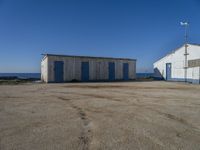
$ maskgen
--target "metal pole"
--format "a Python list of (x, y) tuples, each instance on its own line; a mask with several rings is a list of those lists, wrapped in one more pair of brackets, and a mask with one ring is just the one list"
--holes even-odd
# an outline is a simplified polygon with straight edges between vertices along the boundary
[(187, 49), (187, 44), (185, 44), (185, 55), (184, 53), (185, 57), (185, 68), (184, 66), (185, 72), (185, 82), (187, 82), (187, 67), (188, 69), (187, 64), (187, 54), (188, 56)]
[(185, 82), (187, 82), (187, 54), (188, 56), (187, 51), (187, 25), (185, 25)]
[(186, 22), (181, 22), (181, 25), (185, 27), (185, 45), (184, 43), (185, 47), (185, 53), (184, 54), (185, 58), (184, 71), (184, 78), (186, 83), (187, 81), (187, 70), (188, 66), (187, 59), (187, 55), (189, 55), (187, 51), (188, 44), (187, 46), (187, 44), (188, 40), (187, 42), (188, 38), (187, 28), (189, 24)]

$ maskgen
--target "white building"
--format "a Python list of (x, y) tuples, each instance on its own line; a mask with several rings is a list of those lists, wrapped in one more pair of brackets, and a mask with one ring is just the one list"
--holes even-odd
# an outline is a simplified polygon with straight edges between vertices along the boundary
[(50, 54), (45, 54), (42, 60), (41, 65), (41, 80), (45, 82), (60, 82), (81, 81), (104, 81), (125, 80), (132, 80), (136, 78), (136, 59), (117, 58), (101, 57), (79, 56), (60, 55)]
[(175, 50), (171, 53), (162, 58), (153, 64), (154, 66), (154, 73), (156, 78), (162, 78), (166, 80), (175, 81), (182, 81), (194, 83), (200, 83), (200, 45), (196, 44), (186, 44), (188, 45), (184, 45)]

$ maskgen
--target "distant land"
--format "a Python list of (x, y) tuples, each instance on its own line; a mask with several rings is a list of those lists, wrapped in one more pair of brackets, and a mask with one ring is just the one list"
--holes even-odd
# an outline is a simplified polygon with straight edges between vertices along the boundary
[[(40, 79), (41, 75), (41, 73), (0, 73), (0, 77), (16, 77), (24, 79), (32, 78), (36, 78)], [(153, 73), (136, 73), (137, 78), (140, 78), (153, 77)]]

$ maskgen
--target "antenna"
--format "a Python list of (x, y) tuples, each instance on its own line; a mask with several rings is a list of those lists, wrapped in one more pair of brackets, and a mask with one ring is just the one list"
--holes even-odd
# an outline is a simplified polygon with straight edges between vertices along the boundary
[(185, 44), (187, 44), (188, 40), (187, 42), (188, 38), (188, 30), (189, 22), (180, 22), (180, 25), (184, 27), (185, 29)]

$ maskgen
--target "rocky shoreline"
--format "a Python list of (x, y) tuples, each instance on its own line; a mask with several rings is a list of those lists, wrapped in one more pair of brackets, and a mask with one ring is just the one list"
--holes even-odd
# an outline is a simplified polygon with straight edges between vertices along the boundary
[(5, 77), (0, 77), (0, 85), (4, 85), (9, 84), (10, 85), (11, 84), (15, 85), (16, 84), (20, 84), (24, 83), (33, 82), (40, 81), (40, 79), (38, 78), (20, 78), (16, 76), (7, 76)]

